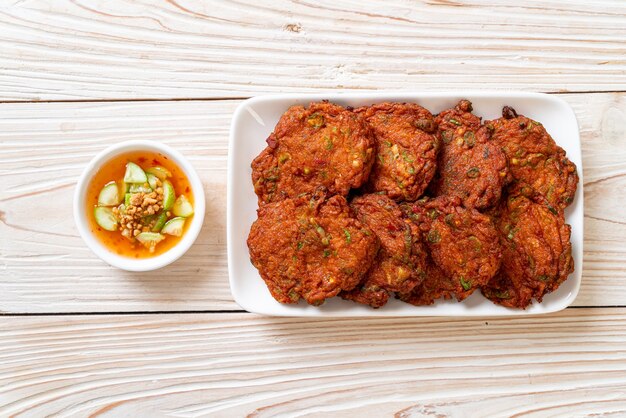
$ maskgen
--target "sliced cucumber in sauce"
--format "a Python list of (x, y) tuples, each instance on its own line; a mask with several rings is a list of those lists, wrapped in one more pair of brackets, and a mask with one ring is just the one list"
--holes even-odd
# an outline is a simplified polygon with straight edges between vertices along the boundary
[(147, 178), (146, 174), (141, 167), (136, 164), (132, 162), (127, 162), (126, 169), (124, 177), (124, 182), (129, 183), (138, 183), (140, 184), (147, 183)]
[(151, 229), (152, 232), (157, 232), (161, 231), (162, 233), (162, 229), (167, 222), (167, 215), (164, 211), (156, 217), (156, 221)]
[(151, 174), (157, 177), (162, 180), (172, 176), (171, 172), (165, 168), (161, 166), (155, 166), (147, 169), (146, 172)]
[(98, 199), (98, 205), (103, 206), (117, 206), (120, 202), (120, 197), (118, 188), (116, 182), (113, 181), (106, 184), (102, 189), (99, 194)]
[[(161, 187), (163, 188), (163, 209), (152, 215), (148, 215), (135, 220), (140, 229), (148, 230), (133, 237), (132, 229), (126, 225), (121, 234), (131, 240), (135, 239), (151, 252), (155, 251), (156, 245), (165, 239), (167, 235), (179, 237), (183, 235), (186, 218), (194, 214), (194, 207), (185, 195), (176, 196), (176, 192), (171, 181), (166, 179), (173, 176), (169, 170), (161, 166), (151, 167), (144, 171), (137, 163), (127, 162), (123, 180), (118, 182), (112, 181), (106, 184), (99, 193), (98, 200), (98, 206), (94, 208), (94, 214), (97, 225), (107, 231), (120, 231), (120, 220), (116, 214), (123, 216), (130, 205), (135, 193), (151, 193)], [(137, 217), (137, 213), (133, 212), (133, 217)], [(139, 212), (140, 217), (144, 212)], [(168, 219), (173, 214), (174, 218)], [(117, 208), (117, 212), (113, 212)]]
[(149, 186), (153, 189), (151, 190), (156, 190), (158, 186), (157, 187), (157, 183), (159, 179), (155, 175), (151, 173), (147, 173), (147, 179)]
[(188, 217), (193, 215), (194, 211), (193, 207), (186, 197), (184, 195), (180, 195), (176, 200), (173, 206), (172, 210), (174, 215), (182, 217)]
[[(157, 214), (153, 214), (151, 215), (147, 215), (142, 217), (141, 220), (142, 225), (151, 225), (156, 220), (158, 215)], [(159, 232), (157, 231), (152, 231), (155, 232)]]
[(152, 192), (152, 188), (146, 183), (142, 184), (132, 183), (129, 187), (129, 193), (137, 193), (141, 192), (148, 193)]
[(161, 231), (161, 233), (176, 236), (182, 236), (184, 226), (185, 222), (185, 218), (181, 217), (175, 217), (166, 222)]
[(118, 228), (118, 221), (113, 212), (111, 208), (98, 206), (94, 210), (94, 214), (96, 222), (99, 226), (108, 231), (116, 231)]
[(166, 211), (172, 208), (175, 203), (176, 198), (175, 195), (175, 191), (173, 186), (171, 182), (167, 180), (163, 180), (163, 209)]
[(137, 240), (152, 252), (153, 252), (156, 245), (160, 242), (165, 239), (165, 236), (159, 233), (149, 232), (142, 232), (135, 237)]

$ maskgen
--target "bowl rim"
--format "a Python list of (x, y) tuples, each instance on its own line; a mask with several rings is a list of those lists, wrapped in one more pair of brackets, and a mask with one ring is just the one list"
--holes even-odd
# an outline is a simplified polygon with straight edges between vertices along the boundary
[[(182, 256), (191, 246), (195, 241), (202, 227), (205, 214), (205, 197), (202, 183), (195, 169), (183, 155), (168, 145), (159, 142), (146, 140), (128, 140), (109, 146), (93, 157), (83, 170), (76, 184), (73, 197), (73, 214), (76, 226), (81, 237), (91, 251), (101, 259), (110, 265), (124, 270), (138, 272), (156, 270), (172, 263)], [(182, 238), (176, 245), (164, 253), (154, 257), (137, 259), (118, 255), (112, 252), (100, 242), (90, 230), (85, 205), (86, 193), (94, 173), (115, 156), (129, 152), (143, 151), (142, 150), (162, 153), (172, 160), (183, 172), (189, 181), (194, 195), (194, 214), (191, 224)]]

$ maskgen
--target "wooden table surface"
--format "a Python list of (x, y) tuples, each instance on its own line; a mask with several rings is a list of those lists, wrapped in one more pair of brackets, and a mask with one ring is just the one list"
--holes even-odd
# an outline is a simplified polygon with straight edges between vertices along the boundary
[[(121, 416), (136, 417), (335, 416), (458, 417), (481, 416), (626, 416), (626, 2), (615, 0), (538, 1), (476, 0), (373, 1), (151, 0), (24, 0), (0, 2), (0, 323), (0, 416)], [(341, 90), (455, 91), (461, 89), (536, 90), (558, 95), (574, 107), (582, 140), (585, 202), (583, 286), (573, 306), (553, 315), (508, 319), (425, 318), (405, 319), (292, 319), (263, 317), (243, 312), (230, 295), (226, 266), (225, 211), (227, 144), (232, 110), (245, 98), (266, 93)], [(203, 180), (207, 201), (205, 224), (195, 246), (175, 264), (153, 273), (127, 273), (109, 267), (90, 252), (79, 237), (71, 213), (73, 186), (86, 163), (105, 146), (129, 139), (148, 139), (170, 144), (188, 156)]]

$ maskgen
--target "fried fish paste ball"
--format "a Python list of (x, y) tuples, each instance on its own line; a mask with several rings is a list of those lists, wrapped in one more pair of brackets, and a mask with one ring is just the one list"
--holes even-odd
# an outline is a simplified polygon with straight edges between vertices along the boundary
[(253, 224), (247, 241), (252, 263), (256, 267), (275, 300), (284, 303), (295, 303), (303, 297), (309, 304), (318, 305), (343, 290), (350, 290), (356, 286), (370, 267), (377, 253), (379, 246), (378, 240), (372, 231), (355, 218), (344, 197), (336, 195), (326, 200), (324, 194), (307, 195), (299, 198), (285, 200), (264, 205), (258, 209), (258, 218)]
[(433, 262), (451, 282), (452, 292), (458, 300), (463, 300), (494, 277), (500, 267), (502, 251), (498, 233), (493, 222), (489, 216), (483, 214), (472, 208), (461, 207), (459, 198), (440, 197), (430, 200), (423, 200), (410, 205), (403, 205), (405, 212), (415, 222), (426, 235), (426, 241)]
[(367, 107), (357, 108), (355, 112), (363, 115), (374, 131), (376, 140), (376, 157), (370, 178), (365, 189), (371, 192), (384, 192), (394, 200), (414, 201), (421, 196), (435, 173), (437, 155), (439, 148), (439, 141), (435, 134), (436, 126), (432, 114), (426, 109), (416, 104), (410, 103), (390, 103), (386, 102)]
[(482, 210), (496, 205), (500, 200), (502, 189), (509, 179), (507, 158), (499, 145), (490, 139), (490, 131), (480, 124), (480, 119), (471, 113), (472, 109), (471, 102), (462, 99), (455, 107), (441, 112), (436, 118), (439, 129), (438, 134), (442, 143), (442, 148), (439, 154), (437, 172), (430, 187), (434, 195), (439, 196), (443, 195), (460, 197), (465, 207), (472, 207)]
[[(389, 297), (389, 292), (408, 292), (423, 280), (426, 256), (419, 229), (407, 220), (403, 219), (401, 210), (393, 200), (383, 194), (371, 194), (357, 197), (352, 200), (351, 205), (359, 221), (371, 229), (379, 239), (381, 244), (380, 250), (373, 265), (366, 274), (359, 286), (350, 291), (340, 293), (343, 298), (366, 304), (376, 308), (384, 305)], [(346, 240), (352, 239), (346, 234)]]
[(507, 199), (502, 202), (496, 221), (503, 249), (502, 267), (498, 275), (482, 288), (482, 293), (494, 303), (509, 307), (525, 308), (531, 304), (533, 298), (540, 302), (546, 293), (555, 291), (574, 269), (570, 240), (571, 227), (565, 223), (563, 211), (557, 211), (548, 204), (543, 197), (526, 187), (514, 187)]
[(340, 106), (326, 102), (310, 103), (308, 108), (300, 106), (293, 106), (284, 113), (267, 140), (268, 145), (252, 163), (252, 178), (256, 194), (259, 198), (259, 204), (278, 201), (290, 197), (296, 197), (302, 193), (313, 192), (322, 185), (331, 194), (347, 195), (350, 189), (360, 187), (368, 178), (371, 169), (375, 151), (375, 143), (372, 131), (361, 116)]
[(577, 186), (578, 178), (576, 167), (566, 156), (565, 150), (559, 147), (541, 124), (524, 116), (518, 115), (511, 107), (503, 107), (503, 117), (486, 123), (487, 128), (492, 131), (492, 139), (500, 145), (508, 157), (511, 173), (515, 180), (528, 184), (546, 198), (550, 205), (563, 209), (573, 201)]

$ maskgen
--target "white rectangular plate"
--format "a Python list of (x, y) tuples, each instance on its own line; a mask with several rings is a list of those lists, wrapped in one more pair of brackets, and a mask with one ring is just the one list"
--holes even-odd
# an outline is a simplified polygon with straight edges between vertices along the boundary
[[(474, 92), (428, 93), (372, 92), (368, 93), (344, 93), (260, 96), (244, 101), (234, 113), (230, 134), (227, 199), (227, 230), (229, 275), (231, 290), (235, 301), (243, 308), (251, 312), (269, 315), (287, 316), (336, 317), (391, 316), (507, 316), (549, 313), (563, 309), (573, 302), (579, 290), (581, 280), (583, 241), (583, 203), (581, 150), (577, 121), (570, 106), (558, 97), (544, 94), (519, 92)], [(246, 241), (251, 226), (256, 218), (257, 200), (251, 179), (251, 161), (267, 146), (265, 141), (282, 115), (291, 105), (307, 105), (312, 102), (326, 99), (337, 104), (356, 107), (387, 101), (419, 103), (435, 114), (454, 105), (462, 98), (472, 100), (474, 112), (485, 120), (499, 118), (504, 105), (511, 106), (519, 113), (541, 122), (559, 145), (564, 148), (568, 156), (577, 166), (580, 179), (575, 200), (565, 213), (567, 222), (572, 226), (572, 249), (576, 270), (558, 290), (546, 296), (541, 304), (535, 303), (525, 310), (504, 308), (493, 304), (482, 296), (479, 291), (460, 303), (453, 301), (439, 301), (430, 306), (416, 307), (392, 298), (386, 306), (375, 309), (336, 297), (319, 307), (309, 306), (303, 301), (294, 305), (281, 304), (273, 299), (256, 269), (250, 262)]]

